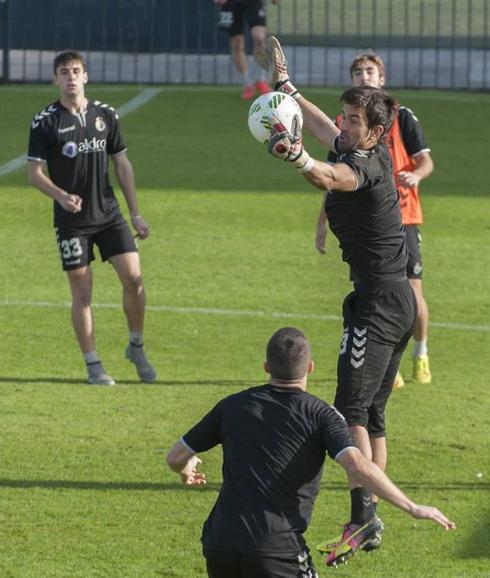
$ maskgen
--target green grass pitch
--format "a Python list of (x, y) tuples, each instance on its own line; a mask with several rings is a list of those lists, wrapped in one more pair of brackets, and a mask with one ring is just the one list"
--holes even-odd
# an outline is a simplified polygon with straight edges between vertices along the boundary
[[(310, 381), (310, 391), (329, 402), (333, 400), (342, 297), (349, 291), (348, 274), (332, 235), (324, 258), (314, 251), (314, 229), (321, 196), (292, 169), (272, 158), (249, 134), (246, 123), (248, 104), (239, 100), (239, 87), (164, 87), (151, 102), (122, 119), (122, 125), (137, 176), (141, 212), (153, 227), (150, 239), (140, 244), (148, 304), (146, 346), (160, 376), (156, 385), (141, 385), (123, 355), (127, 337), (118, 281), (110, 266), (94, 263), (94, 296), (98, 349), (108, 370), (119, 381), (116, 387), (88, 386), (69, 320), (69, 291), (58, 258), (51, 226), (51, 201), (27, 185), (24, 169), (0, 177), (1, 222), (0, 343), (0, 577), (5, 578), (201, 578), (205, 575), (199, 540), (201, 527), (217, 495), (221, 483), (220, 450), (201, 455), (209, 484), (203, 488), (183, 488), (163, 460), (170, 445), (222, 396), (265, 381), (262, 365), (266, 340), (280, 326), (297, 325), (310, 337), (317, 368)], [(416, 521), (385, 503), (379, 509), (387, 525), (382, 548), (375, 553), (358, 555), (336, 575), (367, 578), (387, 576), (473, 577), (490, 575), (488, 369), (490, 365), (488, 139), (489, 94), (398, 91), (400, 101), (414, 109), (423, 124), (435, 163), (435, 173), (421, 185), (426, 222), (424, 227), (425, 291), (431, 309), (430, 352), (434, 383), (425, 387), (408, 382), (404, 389), (394, 393), (388, 407), (389, 475), (417, 501), (437, 505), (459, 524), (456, 532), (448, 533), (429, 523)], [(31, 115), (56, 98), (55, 89), (45, 86), (1, 86), (2, 138), (0, 165), (25, 152)], [(349, 498), (342, 469), (329, 460), (307, 539), (311, 547), (334, 534), (349, 515)], [(88, 93), (119, 107), (144, 89), (134, 86), (93, 86)], [(339, 89), (314, 89), (304, 92), (329, 113), (337, 113)], [(325, 154), (308, 139), (307, 147), (317, 158)], [(320, 576), (332, 574), (315, 554)], [(408, 377), (411, 363), (407, 354), (401, 367)]]

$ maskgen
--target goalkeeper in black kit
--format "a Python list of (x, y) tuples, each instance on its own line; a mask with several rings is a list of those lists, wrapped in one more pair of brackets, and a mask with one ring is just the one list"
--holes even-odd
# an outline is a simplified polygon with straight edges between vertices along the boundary
[[(397, 110), (397, 104), (392, 97), (382, 90), (369, 87), (352, 87), (342, 94), (343, 118), (341, 130), (317, 107), (301, 95), (289, 79), (286, 60), (279, 42), (275, 37), (268, 37), (267, 57), (263, 64), (272, 71), (274, 88), (295, 98), (302, 110), (305, 128), (324, 146), (338, 155), (338, 163), (331, 164), (313, 159), (304, 148), (298, 122), (290, 134), (279, 121), (274, 124), (269, 144), (269, 153), (293, 166), (313, 186), (327, 192), (325, 206), (329, 226), (339, 242), (343, 259), (349, 266), (353, 289), (346, 297), (343, 304), (343, 330), (337, 368), (337, 386), (334, 404), (345, 418), (354, 442), (366, 458), (385, 469), (387, 458), (385, 423), (385, 410), (402, 355), (412, 334), (417, 311), (415, 296), (406, 275), (407, 250), (397, 191), (393, 183), (391, 159), (384, 143), (384, 136), (390, 128)], [(369, 550), (380, 546), (384, 525), (377, 513), (377, 496), (353, 481), (350, 485), (351, 503), (351, 518), (338, 538), (319, 549), (327, 554), (327, 564), (332, 565), (342, 562), (361, 549)]]

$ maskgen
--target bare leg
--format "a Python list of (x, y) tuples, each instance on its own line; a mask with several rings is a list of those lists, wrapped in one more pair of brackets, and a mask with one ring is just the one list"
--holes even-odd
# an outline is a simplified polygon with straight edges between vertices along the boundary
[(422, 341), (427, 339), (428, 333), (429, 313), (428, 306), (423, 294), (422, 285), (422, 279), (408, 279), (414, 291), (417, 303), (418, 310), (413, 337), (417, 341)]
[(248, 64), (247, 57), (245, 51), (245, 39), (243, 35), (235, 35), (230, 38), (230, 48), (233, 61), (236, 69), (238, 73), (242, 76), (244, 80), (244, 84), (249, 84), (248, 73)]
[[(370, 442), (372, 454), (372, 460), (381, 470), (385, 471), (387, 463), (387, 452), (386, 437), (370, 437)], [(374, 503), (378, 502), (378, 498), (375, 494), (372, 497)]]
[(372, 454), (372, 461), (385, 472), (387, 461), (387, 452), (386, 437), (370, 437), (370, 442)]
[(127, 320), (129, 331), (142, 333), (144, 328), (145, 306), (146, 301), (140, 266), (139, 254), (136, 252), (131, 252), (118, 255), (111, 257), (110, 260), (117, 272), (123, 287), (123, 307)]
[(95, 351), (95, 339), (94, 326), (91, 303), (92, 295), (92, 272), (90, 266), (86, 266), (78, 269), (67, 271), (72, 297), (72, 306), (71, 310), (72, 316), (72, 322), (79, 345), (82, 353), (86, 353)]
[(266, 39), (267, 31), (265, 26), (255, 26), (250, 29), (253, 45), (253, 54), (255, 59), (266, 50)]
[[(135, 364), (138, 375), (143, 382), (151, 383), (155, 381), (157, 375), (154, 369), (148, 361), (143, 348), (143, 335), (145, 312), (145, 293), (141, 273), (139, 257), (138, 253), (134, 252), (119, 255), (112, 257), (111, 261), (116, 269), (123, 286), (123, 305), (128, 324), (128, 328), (130, 333), (130, 342), (127, 347), (125, 353), (127, 359)], [(136, 335), (139, 339), (136, 341)]]

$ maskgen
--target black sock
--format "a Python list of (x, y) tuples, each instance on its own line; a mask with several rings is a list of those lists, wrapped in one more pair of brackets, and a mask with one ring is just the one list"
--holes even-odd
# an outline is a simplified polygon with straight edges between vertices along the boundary
[(375, 510), (372, 499), (371, 493), (361, 487), (350, 490), (351, 498), (351, 522), (355, 524), (363, 524), (374, 516)]

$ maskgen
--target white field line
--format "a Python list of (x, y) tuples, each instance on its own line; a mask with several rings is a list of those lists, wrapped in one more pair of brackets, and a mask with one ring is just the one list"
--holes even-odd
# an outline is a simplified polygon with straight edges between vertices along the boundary
[[(342, 320), (341, 316), (335, 315), (313, 314), (297, 312), (281, 312), (254, 310), (229, 309), (198, 307), (180, 307), (161, 305), (147, 305), (146, 309), (150, 311), (183, 314), (213, 315), (222, 316), (265, 318), (302, 319), (321, 321), (333, 321), (338, 322)], [(20, 307), (47, 308), (71, 308), (71, 302), (22, 301), (8, 300), (4, 300), (0, 302), (0, 308)], [(481, 332), (490, 332), (490, 325), (474, 325), (465, 323), (445, 322), (430, 321), (431, 327), (464, 331)], [(100, 309), (120, 309), (122, 304), (106, 303), (95, 303), (92, 307)]]
[[(117, 110), (119, 116), (122, 117), (136, 110), (145, 104), (155, 96), (160, 90), (160, 88), (149, 88), (144, 90), (132, 99), (121, 106)], [(0, 177), (20, 169), (26, 164), (26, 153), (0, 166)]]

